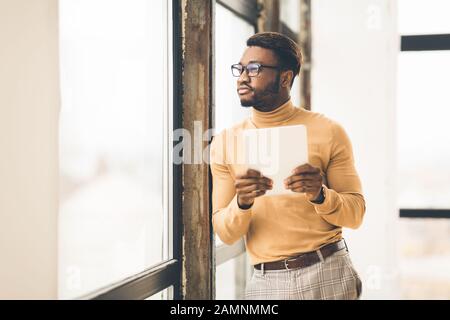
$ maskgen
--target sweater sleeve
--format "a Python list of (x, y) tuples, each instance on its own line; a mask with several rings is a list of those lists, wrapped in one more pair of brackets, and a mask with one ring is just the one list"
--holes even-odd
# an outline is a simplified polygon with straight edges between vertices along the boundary
[(237, 203), (237, 198), (234, 183), (234, 179), (230, 172), (225, 160), (225, 131), (213, 138), (210, 148), (210, 165), (212, 176), (212, 219), (213, 229), (224, 243), (230, 245), (238, 240), (247, 233), (250, 224), (252, 208), (246, 209), (240, 209)]
[(328, 187), (324, 186), (325, 199), (322, 204), (311, 203), (314, 207), (316, 212), (326, 221), (336, 226), (356, 229), (361, 225), (366, 208), (360, 180), (355, 168), (352, 147), (350, 140), (344, 129), (338, 123), (333, 123), (332, 130), (333, 135), (332, 139), (330, 161), (326, 171), (326, 179), (328, 183)]

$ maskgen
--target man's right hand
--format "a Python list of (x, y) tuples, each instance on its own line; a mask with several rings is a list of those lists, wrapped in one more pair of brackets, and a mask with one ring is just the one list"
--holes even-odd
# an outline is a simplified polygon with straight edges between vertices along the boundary
[(236, 175), (235, 186), (237, 197), (239, 207), (245, 209), (250, 208), (253, 204), (255, 198), (264, 195), (266, 191), (272, 189), (273, 185), (273, 181), (270, 179), (262, 175), (259, 171), (252, 169), (248, 169), (245, 173), (240, 175)]

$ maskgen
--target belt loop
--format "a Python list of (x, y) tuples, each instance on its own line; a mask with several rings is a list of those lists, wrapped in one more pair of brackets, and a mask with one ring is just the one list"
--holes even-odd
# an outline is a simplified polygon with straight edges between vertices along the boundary
[(320, 260), (323, 264), (324, 260), (322, 253), (320, 249), (319, 248), (316, 252), (319, 257)]
[(349, 252), (347, 244), (344, 238), (341, 239), (344, 241), (345, 247), (347, 252)]
[(264, 274), (264, 263), (261, 263), (261, 270), (263, 276)]

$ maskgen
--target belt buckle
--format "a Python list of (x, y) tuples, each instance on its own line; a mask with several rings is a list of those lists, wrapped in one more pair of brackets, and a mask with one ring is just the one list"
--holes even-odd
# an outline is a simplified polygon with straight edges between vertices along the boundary
[(294, 258), (285, 259), (284, 261), (285, 269), (288, 270), (289, 270), (288, 262), (291, 260), (293, 260), (297, 258), (298, 257), (292, 257)]

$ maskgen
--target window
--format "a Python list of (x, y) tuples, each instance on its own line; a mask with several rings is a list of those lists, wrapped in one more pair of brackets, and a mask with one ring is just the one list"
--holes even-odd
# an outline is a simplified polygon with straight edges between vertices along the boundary
[[(241, 56), (246, 48), (246, 40), (255, 33), (255, 27), (247, 21), (238, 16), (229, 9), (219, 4), (216, 5), (215, 36), (215, 98), (214, 121), (216, 134), (246, 118), (250, 115), (250, 110), (241, 106), (236, 90), (236, 80), (231, 73), (231, 65), (240, 61)], [(232, 246), (226, 246), (216, 235), (215, 239), (216, 247), (216, 299), (242, 299), (245, 290), (247, 264), (246, 260), (245, 247), (243, 239)]]
[(406, 35), (419, 34), (435, 34), (450, 33), (450, 21), (448, 18), (450, 10), (450, 2), (446, 0), (399, 0), (398, 4), (399, 8), (398, 15), (399, 23), (398, 25), (400, 34)]
[(447, 123), (450, 116), (450, 96), (447, 89), (447, 85), (450, 81), (450, 51), (421, 51), (419, 52), (405, 52), (400, 54), (399, 59), (398, 98), (398, 157), (399, 179), (399, 204), (400, 208), (417, 209), (450, 209), (450, 186), (449, 182), (450, 172), (450, 148), (450, 128)]
[(246, 48), (246, 40), (255, 33), (254, 26), (243, 20), (221, 5), (216, 5), (216, 17), (215, 52), (216, 56), (215, 69), (215, 132), (218, 133), (224, 129), (244, 119), (249, 116), (249, 108), (241, 107), (239, 98), (236, 92), (236, 80), (231, 73), (231, 65), (239, 62), (243, 53)]
[(281, 22), (286, 24), (286, 26), (294, 32), (297, 33), (300, 31), (300, 0), (280, 0), (280, 18)]
[(240, 300), (244, 299), (245, 289), (247, 283), (247, 279), (251, 276), (250, 272), (250, 268), (248, 265), (245, 252), (244, 253), (236, 257), (225, 262), (217, 267), (216, 272), (216, 300)]
[(168, 300), (170, 296), (170, 292), (175, 289), (172, 286), (159, 292), (145, 299), (146, 300)]
[(60, 50), (62, 106), (60, 113), (60, 198), (59, 221), (59, 297), (64, 299), (77, 297), (117, 282), (171, 258), (169, 218), (171, 214), (170, 196), (171, 163), (169, 142), (171, 104), (169, 75), (170, 63), (169, 20), (171, 1), (121, 0), (60, 0)]
[(398, 184), (400, 214), (401, 218), (399, 225), (399, 244), (402, 297), (409, 299), (448, 299), (450, 295), (450, 279), (448, 271), (450, 267), (450, 220), (437, 218), (450, 218), (450, 188), (449, 184), (450, 170), (448, 166), (450, 159), (450, 153), (447, 147), (450, 143), (450, 129), (448, 125), (450, 98), (446, 85), (449, 81), (450, 67), (450, 24), (447, 17), (450, 9), (450, 4), (444, 0), (421, 1), (417, 0), (400, 0), (399, 5), (399, 29), (402, 36), (402, 51), (399, 55), (398, 64), (398, 106), (397, 110)]
[[(246, 1), (218, 0), (216, 5), (215, 36), (215, 99), (214, 120), (215, 134), (219, 133), (224, 129), (232, 126), (250, 116), (251, 110), (241, 106), (236, 90), (236, 79), (231, 74), (231, 65), (239, 61), (246, 47), (246, 40), (255, 33), (255, 27), (257, 23), (258, 10), (256, 1)], [(244, 238), (230, 246), (224, 245), (218, 236), (215, 237), (216, 251), (216, 299), (243, 299), (246, 284), (251, 275), (251, 269), (245, 250)], [(295, 0), (282, 2), (281, 15), (283, 32), (295, 40), (298, 38), (299, 20), (299, 1)], [(295, 105), (299, 106), (299, 82), (296, 78), (291, 91), (291, 97)]]
[[(450, 5), (445, 1), (435, 0), (426, 2), (420, 1), (399, 1), (399, 29), (402, 33), (402, 51), (399, 56), (398, 83), (398, 107), (397, 111), (398, 127), (398, 162), (400, 186), (399, 191), (400, 215), (404, 217), (450, 217), (450, 202), (445, 195), (449, 194), (450, 188), (447, 183), (450, 172), (446, 165), (450, 159), (450, 154), (445, 147), (450, 141), (450, 131), (445, 120), (449, 115), (450, 98), (446, 92), (445, 83), (449, 81), (448, 73), (450, 69), (450, 47), (448, 43), (450, 36), (450, 24), (439, 13), (448, 12)], [(427, 11), (420, 14), (419, 9), (426, 6)], [(437, 15), (428, 15), (434, 11)], [(430, 35), (430, 33), (442, 33)]]

